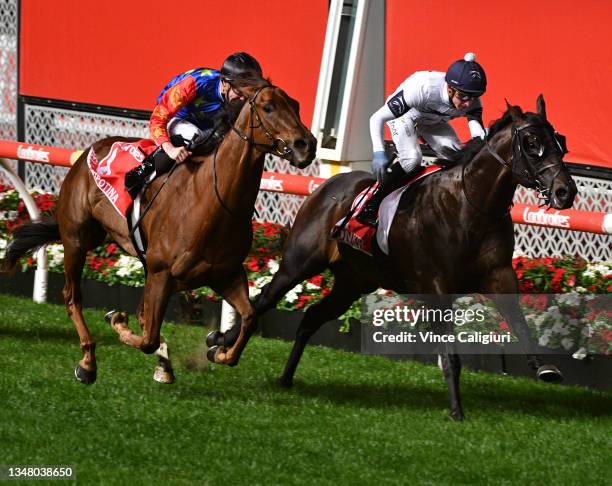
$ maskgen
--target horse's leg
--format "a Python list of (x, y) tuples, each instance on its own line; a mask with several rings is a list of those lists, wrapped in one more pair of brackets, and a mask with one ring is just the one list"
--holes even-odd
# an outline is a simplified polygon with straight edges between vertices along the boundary
[(537, 378), (547, 382), (557, 382), (563, 380), (563, 376), (556, 366), (544, 363), (541, 357), (537, 355), (535, 343), (522, 311), (519, 305), (518, 290), (516, 275), (512, 267), (501, 267), (496, 269), (487, 276), (482, 283), (480, 293), (487, 294), (491, 297), (500, 313), (506, 321), (518, 338), (528, 359), (528, 364), (536, 373)]
[[(259, 317), (277, 304), (285, 294), (299, 283), (314, 276), (319, 274), (326, 269), (328, 261), (326, 257), (325, 247), (321, 247), (319, 240), (314, 246), (306, 239), (298, 240), (292, 237), (285, 246), (285, 248), (279, 269), (269, 284), (265, 285), (253, 305)], [(216, 346), (223, 346), (228, 348), (234, 345), (239, 335), (241, 326), (237, 324), (225, 332), (213, 331), (206, 337), (206, 343), (209, 347)]]
[(127, 320), (124, 313), (113, 313), (111, 320), (111, 326), (118, 334), (121, 341), (148, 354), (156, 352), (160, 346), (160, 331), (167, 304), (173, 288), (173, 282), (168, 271), (150, 272), (146, 278), (142, 304), (142, 309), (139, 313), (139, 319), (143, 332), (142, 336), (135, 335), (127, 325)]
[[(167, 384), (171, 384), (175, 382), (175, 378), (171, 362), (169, 349), (166, 341), (164, 337), (160, 335), (160, 346), (155, 353), (158, 361), (153, 376), (154, 380), (160, 383)], [(137, 310), (137, 317), (140, 327), (144, 331), (145, 320), (144, 315), (144, 293)]]
[(365, 290), (363, 287), (357, 286), (348, 273), (340, 271), (334, 273), (335, 279), (331, 292), (316, 303), (308, 307), (297, 330), (295, 341), (283, 373), (279, 379), (279, 385), (284, 388), (290, 388), (293, 383), (293, 377), (306, 345), (309, 340), (323, 324), (342, 315), (363, 293), (374, 290), (373, 288)]
[[(439, 348), (439, 364), (443, 372), (448, 387), (450, 406), (450, 417), (455, 420), (459, 421), (464, 419), (464, 415), (460, 393), (460, 385), (461, 363), (460, 356), (457, 354), (454, 342), (441, 342)], [(452, 308), (452, 298), (449, 296), (437, 295), (439, 296), (431, 296), (427, 300), (429, 309), (440, 310), (443, 316), (446, 310)], [(439, 335), (453, 335), (453, 323), (442, 320), (433, 323), (433, 332)]]
[(97, 373), (97, 367), (95, 353), (96, 344), (86, 324), (82, 311), (81, 277), (87, 253), (87, 249), (79, 245), (76, 240), (64, 241), (64, 264), (65, 284), (63, 290), (63, 295), (68, 315), (74, 324), (80, 339), (80, 345), (83, 357), (75, 369), (75, 376), (82, 384), (91, 384), (95, 382)]
[(221, 346), (214, 346), (209, 349), (207, 353), (207, 357), (211, 362), (233, 366), (237, 365), (241, 355), (256, 327), (257, 322), (255, 310), (251, 304), (248, 293), (248, 284), (246, 274), (242, 266), (229, 279), (222, 283), (216, 283), (210, 286), (214, 291), (218, 293), (237, 311), (241, 318), (238, 335), (234, 343), (228, 348)]

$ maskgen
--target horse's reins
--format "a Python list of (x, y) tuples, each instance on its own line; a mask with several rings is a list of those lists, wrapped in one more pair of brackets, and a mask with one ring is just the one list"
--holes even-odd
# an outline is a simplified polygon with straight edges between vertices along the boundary
[(230, 215), (234, 217), (239, 217), (232, 210), (225, 205), (218, 190), (217, 179), (216, 161), (217, 157), (218, 149), (219, 147), (217, 146), (214, 153), (213, 158), (213, 185), (216, 196), (222, 208), (227, 211)]
[[(286, 141), (279, 137), (274, 137), (267, 128), (259, 114), (255, 102), (259, 94), (266, 88), (275, 88), (269, 84), (259, 88), (248, 101), (250, 108), (249, 126), (250, 132), (250, 137), (233, 124), (232, 129), (240, 138), (251, 146), (263, 147), (267, 151), (271, 151), (281, 157), (285, 158), (291, 155), (293, 151), (289, 146)], [(238, 216), (224, 203), (218, 190), (217, 182), (216, 159), (218, 150), (218, 146), (213, 157), (213, 181), (215, 194), (222, 208), (234, 217)], [(255, 141), (253, 133), (256, 128), (261, 129), (265, 135), (272, 143), (266, 144)], [(255, 118), (257, 124), (253, 124), (253, 118)], [(241, 94), (239, 90), (236, 91)]]

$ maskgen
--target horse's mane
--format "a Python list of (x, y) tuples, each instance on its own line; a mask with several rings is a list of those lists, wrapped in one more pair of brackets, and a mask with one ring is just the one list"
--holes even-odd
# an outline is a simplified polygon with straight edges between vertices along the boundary
[(489, 140), (503, 129), (509, 124), (510, 124), (512, 119), (509, 109), (501, 117), (490, 124), (486, 139), (481, 139), (477, 137), (470, 140), (461, 148), (457, 157), (455, 165), (464, 165), (471, 161), (476, 154), (483, 148), (486, 143), (486, 140)]
[[(214, 152), (236, 121), (243, 107), (245, 102), (226, 102), (210, 117), (211, 125), (213, 129), (212, 134), (194, 148), (193, 155), (203, 156), (208, 155)], [(271, 84), (268, 79), (245, 77), (240, 79), (235, 83), (237, 88), (267, 86)]]

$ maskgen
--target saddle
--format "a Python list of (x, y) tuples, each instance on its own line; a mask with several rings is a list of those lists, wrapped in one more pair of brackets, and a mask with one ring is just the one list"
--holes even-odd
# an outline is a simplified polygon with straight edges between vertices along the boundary
[(407, 181), (403, 186), (387, 195), (381, 204), (379, 214), (379, 223), (377, 227), (362, 224), (356, 218), (376, 189), (377, 183), (365, 189), (356, 196), (347, 215), (335, 224), (330, 237), (370, 256), (374, 256), (377, 245), (382, 254), (388, 255), (388, 235), (400, 201), (404, 193), (417, 182), (434, 173), (444, 169), (438, 165), (432, 165), (427, 167), (415, 177)]

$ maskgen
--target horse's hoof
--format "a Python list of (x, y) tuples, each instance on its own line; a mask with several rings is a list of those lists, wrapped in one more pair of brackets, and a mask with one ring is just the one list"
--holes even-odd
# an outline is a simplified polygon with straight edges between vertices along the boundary
[(277, 383), (279, 387), (284, 389), (288, 389), (292, 388), (293, 384), (293, 380), (290, 378), (280, 377), (277, 381)]
[(78, 363), (74, 371), (75, 376), (78, 381), (83, 384), (92, 384), (96, 381), (97, 371), (89, 371), (84, 368)]
[(206, 355), (209, 362), (214, 363), (216, 363), (215, 358), (215, 356), (218, 350), (220, 350), (220, 346), (215, 345), (209, 348)]
[(220, 340), (223, 338), (223, 334), (220, 331), (216, 330), (208, 333), (206, 337), (206, 344), (208, 348), (211, 348), (215, 346), (220, 346), (221, 344)]
[(537, 378), (545, 382), (552, 383), (557, 383), (563, 381), (564, 377), (557, 367), (551, 364), (547, 364), (539, 367), (536, 374)]
[(154, 372), (153, 379), (157, 382), (163, 384), (172, 384), (176, 381), (172, 369), (168, 370), (161, 366), (157, 366)]
[(457, 421), (459, 422), (464, 420), (465, 418), (463, 411), (459, 410), (457, 411), (451, 411), (449, 415), (450, 417), (453, 421)]
[(104, 319), (108, 324), (112, 324), (112, 318), (114, 314), (118, 312), (117, 310), (111, 310), (105, 314)]

